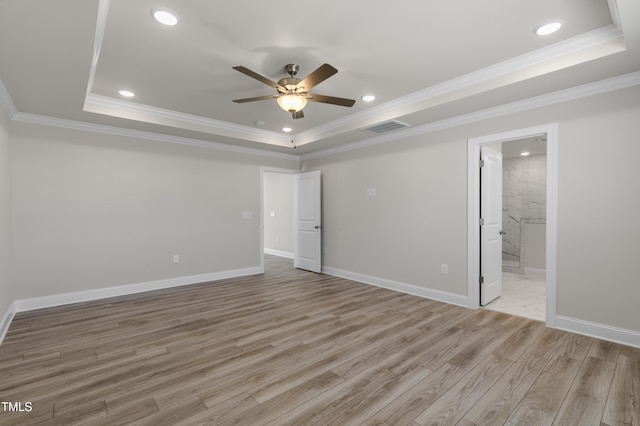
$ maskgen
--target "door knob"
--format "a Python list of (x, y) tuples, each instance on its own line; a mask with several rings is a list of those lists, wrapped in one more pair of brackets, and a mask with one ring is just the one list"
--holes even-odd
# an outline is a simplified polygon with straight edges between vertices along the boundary
[(506, 235), (506, 232), (502, 230), (500, 231), (500, 235)]
[(313, 228), (318, 229), (321, 227), (317, 225)]

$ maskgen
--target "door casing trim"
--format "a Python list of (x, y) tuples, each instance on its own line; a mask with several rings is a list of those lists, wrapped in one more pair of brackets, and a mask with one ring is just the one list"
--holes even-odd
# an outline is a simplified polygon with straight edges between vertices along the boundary
[(467, 276), (468, 284), (468, 307), (472, 309), (479, 309), (480, 234), (479, 229), (480, 207), (480, 175), (479, 171), (480, 151), (481, 146), (538, 136), (546, 135), (547, 141), (547, 160), (546, 251), (546, 326), (556, 328), (557, 304), (557, 213), (558, 123), (550, 123), (542, 125), (472, 138), (468, 139), (468, 204), (467, 227), (468, 241), (467, 245), (468, 253), (467, 258), (468, 272)]

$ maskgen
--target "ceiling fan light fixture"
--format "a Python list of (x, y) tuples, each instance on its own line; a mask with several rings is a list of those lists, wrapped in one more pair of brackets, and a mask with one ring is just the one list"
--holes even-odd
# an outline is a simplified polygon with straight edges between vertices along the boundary
[(288, 112), (298, 112), (302, 110), (307, 104), (307, 100), (305, 97), (297, 95), (286, 94), (280, 96), (276, 99), (279, 106), (284, 110)]

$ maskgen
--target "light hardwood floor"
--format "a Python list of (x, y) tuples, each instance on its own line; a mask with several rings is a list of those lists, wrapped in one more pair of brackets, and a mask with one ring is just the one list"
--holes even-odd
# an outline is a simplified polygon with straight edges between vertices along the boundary
[(0, 349), (0, 401), (32, 403), (31, 412), (10, 412), (0, 406), (0, 425), (78, 424), (101, 425), (137, 424), (146, 425), (263, 425), (504, 425), (640, 425), (640, 350), (545, 327), (543, 323), (487, 310), (470, 310), (325, 275), (293, 270), (290, 260), (266, 256), (267, 273), (259, 275), (17, 314)]

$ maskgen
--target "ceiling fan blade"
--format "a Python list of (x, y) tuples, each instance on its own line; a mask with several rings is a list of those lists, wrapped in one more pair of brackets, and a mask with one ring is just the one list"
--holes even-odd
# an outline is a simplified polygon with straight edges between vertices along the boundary
[(303, 110), (299, 110), (301, 111), (293, 111), (291, 112), (292, 116), (293, 119), (297, 119), (305, 117), (304, 116)]
[(277, 97), (277, 95), (266, 95), (264, 96), (255, 97), (249, 98), (237, 99), (233, 100), (233, 102), (238, 103), (243, 103), (257, 101), (263, 100), (272, 99)]
[(348, 107), (354, 106), (356, 100), (329, 96), (313, 94), (307, 94), (306, 98), (309, 101), (324, 103)]
[(236, 66), (232, 68), (265, 84), (276, 89), (280, 88), (286, 90), (281, 86), (275, 82), (243, 66)]
[(295, 86), (300, 87), (304, 87), (306, 91), (310, 90), (312, 88), (330, 77), (338, 72), (338, 70), (329, 64), (325, 63), (306, 77)]

